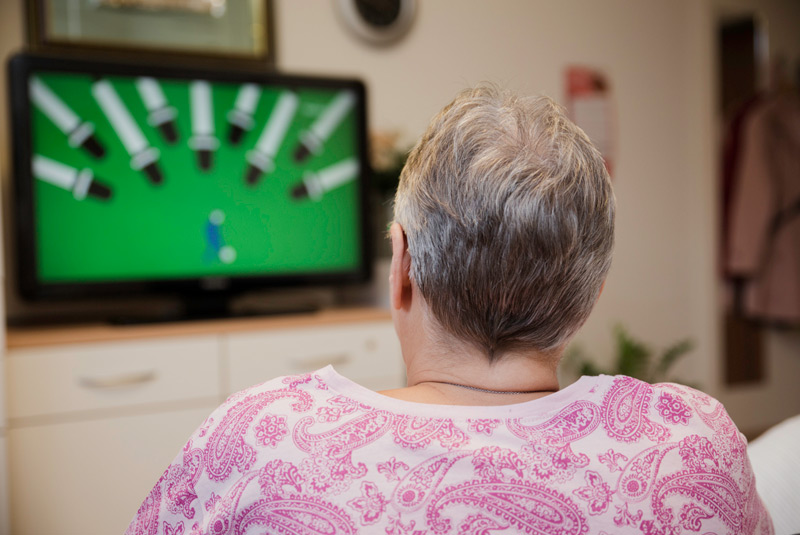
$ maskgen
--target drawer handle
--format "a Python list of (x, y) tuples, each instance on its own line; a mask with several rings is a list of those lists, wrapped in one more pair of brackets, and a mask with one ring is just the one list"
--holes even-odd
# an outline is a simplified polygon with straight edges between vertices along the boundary
[(138, 372), (103, 378), (85, 377), (78, 378), (78, 382), (83, 388), (98, 389), (107, 389), (131, 386), (152, 382), (156, 379), (156, 372), (152, 370), (148, 371)]
[(294, 359), (294, 367), (297, 368), (308, 369), (306, 368), (318, 369), (330, 365), (342, 365), (347, 364), (350, 360), (350, 356), (346, 353), (337, 353), (339, 354), (317, 356), (306, 358), (300, 358)]

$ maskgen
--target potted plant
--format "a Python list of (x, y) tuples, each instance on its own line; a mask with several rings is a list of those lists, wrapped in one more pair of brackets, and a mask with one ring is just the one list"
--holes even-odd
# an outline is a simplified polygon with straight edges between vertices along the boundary
[(614, 337), (616, 354), (610, 368), (605, 368), (597, 364), (597, 360), (590, 357), (579, 344), (569, 348), (562, 364), (564, 371), (572, 375), (624, 375), (636, 378), (650, 383), (665, 382), (677, 382), (683, 384), (687, 383), (671, 376), (670, 371), (676, 362), (692, 350), (695, 344), (689, 339), (682, 339), (659, 352), (654, 351), (650, 346), (634, 338), (623, 326), (619, 325), (614, 328)]

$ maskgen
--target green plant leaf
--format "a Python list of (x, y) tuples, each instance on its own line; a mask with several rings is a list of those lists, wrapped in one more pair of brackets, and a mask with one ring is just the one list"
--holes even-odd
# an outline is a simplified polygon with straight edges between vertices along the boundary
[(582, 346), (578, 345), (571, 345), (565, 352), (561, 364), (562, 368), (569, 373), (578, 377), (585, 375), (598, 375), (599, 371), (597, 367), (590, 358), (586, 356), (585, 352)]
[(617, 343), (617, 373), (644, 380), (649, 380), (649, 371), (651, 351), (646, 345), (630, 336), (622, 326), (617, 326), (615, 332)]
[(594, 376), (601, 375), (603, 372), (593, 363), (589, 361), (584, 361), (581, 365), (579, 369), (579, 375), (582, 376), (586, 375), (587, 376)]
[[(614, 329), (614, 336), (616, 344), (616, 359), (612, 368), (607, 370), (597, 365), (597, 360), (586, 354), (584, 348), (579, 345), (571, 345), (565, 353), (561, 366), (571, 374), (594, 376), (603, 374), (614, 375), (628, 375), (651, 383), (664, 381), (666, 375), (674, 364), (694, 347), (693, 342), (689, 339), (682, 340), (667, 348), (656, 359), (650, 347), (639, 340), (631, 336), (622, 325), (617, 325)], [(685, 384), (683, 381), (672, 381)], [(687, 385), (698, 388), (692, 384)]]
[(655, 368), (653, 375), (653, 380), (659, 381), (663, 379), (671, 367), (683, 356), (693, 349), (694, 345), (692, 341), (688, 339), (684, 339), (667, 348), (659, 359)]

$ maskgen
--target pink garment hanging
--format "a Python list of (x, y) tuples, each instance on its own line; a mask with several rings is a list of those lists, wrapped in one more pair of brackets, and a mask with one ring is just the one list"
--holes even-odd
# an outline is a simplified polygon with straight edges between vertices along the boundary
[(771, 323), (791, 325), (800, 325), (800, 95), (796, 93), (782, 93), (769, 98), (755, 108), (746, 121), (730, 214), (730, 233), (728, 238), (727, 273), (746, 279), (744, 302), (744, 312), (749, 317)]

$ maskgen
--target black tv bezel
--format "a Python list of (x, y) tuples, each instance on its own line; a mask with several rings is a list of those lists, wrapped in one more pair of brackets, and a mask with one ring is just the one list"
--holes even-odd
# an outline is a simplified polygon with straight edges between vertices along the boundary
[[(195, 67), (85, 59), (26, 53), (21, 53), (10, 58), (7, 67), (9, 94), (13, 168), (14, 230), (16, 261), (16, 286), (20, 295), (27, 301), (36, 302), (153, 295), (171, 295), (193, 299), (229, 297), (249, 291), (296, 287), (320, 287), (368, 282), (372, 273), (372, 249), (370, 226), (369, 193), (372, 173), (369, 165), (368, 150), (366, 88), (358, 79), (287, 74), (265, 71), (208, 69)], [(90, 75), (123, 76), (150, 76), (163, 79), (201, 79), (217, 82), (270, 84), (294, 88), (316, 88), (349, 89), (357, 94), (356, 114), (360, 171), (358, 178), (361, 256), (358, 265), (351, 270), (289, 274), (267, 274), (173, 278), (158, 278), (113, 281), (48, 283), (39, 280), (36, 241), (35, 200), (31, 164), (32, 152), (31, 105), (28, 89), (28, 81), (32, 73), (41, 71), (78, 73)]]

